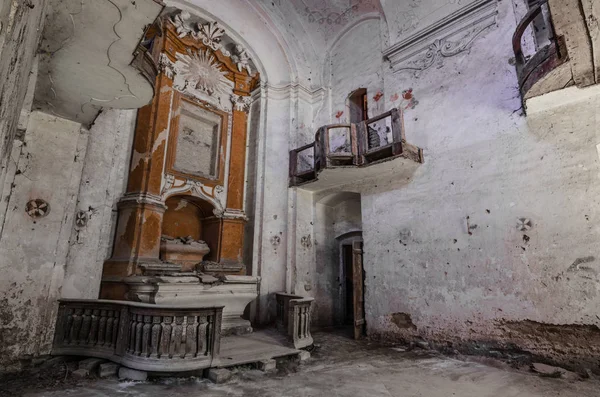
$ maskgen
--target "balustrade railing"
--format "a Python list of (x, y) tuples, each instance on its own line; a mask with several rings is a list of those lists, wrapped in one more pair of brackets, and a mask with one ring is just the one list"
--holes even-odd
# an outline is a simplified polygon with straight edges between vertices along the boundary
[(311, 333), (312, 305), (314, 298), (306, 298), (290, 294), (280, 293), (276, 293), (277, 307), (277, 325), (281, 332), (286, 333), (290, 341), (296, 349), (299, 349), (310, 346), (314, 343)]
[(223, 307), (193, 308), (144, 304), (132, 302), (93, 300), (60, 300), (52, 353), (56, 355), (70, 355), (87, 356), (108, 359), (134, 369), (157, 372), (181, 372), (209, 368), (219, 356), (221, 323)]
[(515, 56), (515, 64), (521, 93), (524, 99), (530, 96), (540, 95), (547, 92), (542, 91), (532, 95), (528, 95), (533, 86), (540, 81), (553, 70), (568, 60), (567, 51), (562, 37), (555, 37), (547, 0), (540, 0), (529, 4), (529, 10), (517, 26), (512, 41), (513, 49)]
[(398, 109), (393, 109), (376, 117), (357, 124), (337, 124), (321, 127), (315, 135), (315, 141), (299, 148), (290, 151), (290, 165), (289, 170), (290, 186), (296, 186), (316, 180), (320, 172), (327, 168), (360, 167), (401, 156), (411, 159), (419, 163), (423, 163), (423, 153), (421, 149), (406, 142), (404, 130), (402, 111)]

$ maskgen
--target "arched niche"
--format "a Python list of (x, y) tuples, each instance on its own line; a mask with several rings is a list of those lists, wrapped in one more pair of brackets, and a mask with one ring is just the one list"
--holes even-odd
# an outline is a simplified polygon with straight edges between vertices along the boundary
[(220, 227), (215, 227), (214, 214), (214, 207), (211, 203), (196, 197), (180, 195), (170, 197), (165, 201), (166, 207), (163, 219), (161, 234), (162, 234), (160, 255), (162, 260), (182, 265), (182, 271), (193, 271), (197, 264), (205, 260), (214, 260), (218, 250)]

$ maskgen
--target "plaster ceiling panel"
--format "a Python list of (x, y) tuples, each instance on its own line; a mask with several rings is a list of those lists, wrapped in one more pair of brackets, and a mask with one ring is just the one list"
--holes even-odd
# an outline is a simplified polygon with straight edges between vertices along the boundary
[(413, 34), (430, 26), (443, 19), (451, 14), (472, 3), (477, 0), (380, 0), (389, 26), (390, 44), (392, 45), (405, 39)]
[(139, 108), (150, 102), (154, 94), (152, 84), (136, 69), (131, 64), (134, 52), (143, 35), (145, 28), (156, 19), (163, 7), (162, 2), (155, 0), (51, 0), (49, 14), (47, 18), (40, 50), (40, 68), (35, 97), (35, 107), (49, 113), (88, 125), (93, 122), (102, 108)]

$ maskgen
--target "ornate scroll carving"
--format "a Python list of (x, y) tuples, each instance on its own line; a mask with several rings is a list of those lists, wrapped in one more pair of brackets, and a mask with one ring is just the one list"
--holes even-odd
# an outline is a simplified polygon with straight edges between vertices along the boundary
[(165, 177), (165, 183), (162, 190), (162, 197), (165, 199), (170, 196), (181, 194), (188, 194), (210, 202), (214, 207), (213, 214), (218, 217), (222, 217), (225, 211), (223, 203), (225, 202), (225, 194), (223, 186), (219, 185), (213, 187), (205, 185), (201, 182), (188, 179), (184, 180), (179, 179), (169, 173)]
[(498, 0), (477, 0), (435, 24), (413, 35), (384, 51), (384, 55), (390, 62), (394, 72), (410, 71), (414, 72), (416, 77), (422, 72), (435, 65), (439, 68), (443, 67), (445, 58), (451, 57), (469, 50), (478, 36), (487, 30), (496, 25)]

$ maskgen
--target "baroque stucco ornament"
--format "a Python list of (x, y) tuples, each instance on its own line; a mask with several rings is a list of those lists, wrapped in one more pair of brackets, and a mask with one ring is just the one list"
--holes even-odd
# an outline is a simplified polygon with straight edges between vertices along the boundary
[(232, 94), (230, 98), (232, 103), (237, 111), (243, 111), (247, 113), (249, 112), (252, 102), (252, 98), (249, 96), (244, 96), (233, 94)]
[(219, 24), (215, 21), (206, 24), (202, 24), (198, 23), (198, 31), (194, 35), (196, 38), (201, 40), (203, 44), (207, 46), (215, 51), (221, 50), (224, 55), (228, 57), (232, 55), (222, 46), (221, 41), (225, 33), (225, 30), (219, 26)]
[(221, 69), (221, 65), (208, 49), (205, 51), (197, 51), (199, 52), (188, 51), (188, 54), (177, 54), (178, 61), (181, 61), (181, 67), (180, 74), (185, 80), (187, 85), (191, 83), (198, 90), (206, 93), (210, 96), (224, 94), (231, 90), (227, 77), (227, 72)]
[(475, 40), (486, 31), (496, 25), (496, 21), (498, 13), (498, 0), (475, 0), (437, 23), (414, 34), (384, 51), (384, 56), (390, 61), (390, 65), (395, 73), (404, 71), (413, 72), (417, 78), (420, 73), (434, 66), (440, 68), (444, 66), (445, 59), (470, 50)]
[(207, 201), (214, 206), (213, 213), (216, 217), (222, 217), (225, 211), (223, 203), (225, 203), (225, 192), (223, 186), (219, 185), (213, 187), (205, 185), (201, 182), (188, 179), (184, 180), (179, 179), (169, 173), (165, 177), (165, 182), (162, 191), (162, 197), (165, 201), (170, 196), (181, 194), (188, 194), (206, 201)]
[(166, 54), (162, 53), (160, 54), (159, 63), (159, 71), (163, 73), (167, 77), (171, 79), (173, 79), (175, 75), (175, 68), (173, 63)]
[(193, 29), (189, 21), (191, 17), (190, 13), (186, 11), (183, 11), (178, 14), (174, 15), (171, 20), (174, 25), (175, 25), (177, 33), (179, 38), (182, 38), (188, 35), (193, 33)]
[(249, 63), (250, 61), (250, 57), (247, 52), (245, 48), (238, 44), (235, 47), (233, 55), (230, 56), (232, 60), (236, 65), (239, 72), (246, 70), (249, 75), (253, 74)]
[(183, 38), (190, 34), (194, 38), (201, 41), (205, 45), (215, 51), (221, 51), (226, 56), (231, 56), (230, 52), (225, 49), (221, 42), (222, 39), (225, 34), (225, 30), (215, 21), (206, 23), (204, 24), (199, 22), (195, 24), (191, 21), (191, 14), (185, 10), (171, 17), (171, 21), (176, 28), (179, 38)]
[(444, 67), (444, 59), (450, 57), (454, 56), (466, 51), (469, 51), (471, 46), (477, 35), (483, 31), (483, 29), (473, 29), (466, 35), (457, 41), (452, 41), (444, 39), (436, 40), (428, 47), (427, 51), (416, 59), (408, 63), (395, 71), (409, 70), (413, 70), (417, 76), (419, 72), (426, 70), (435, 65), (438, 69)]

